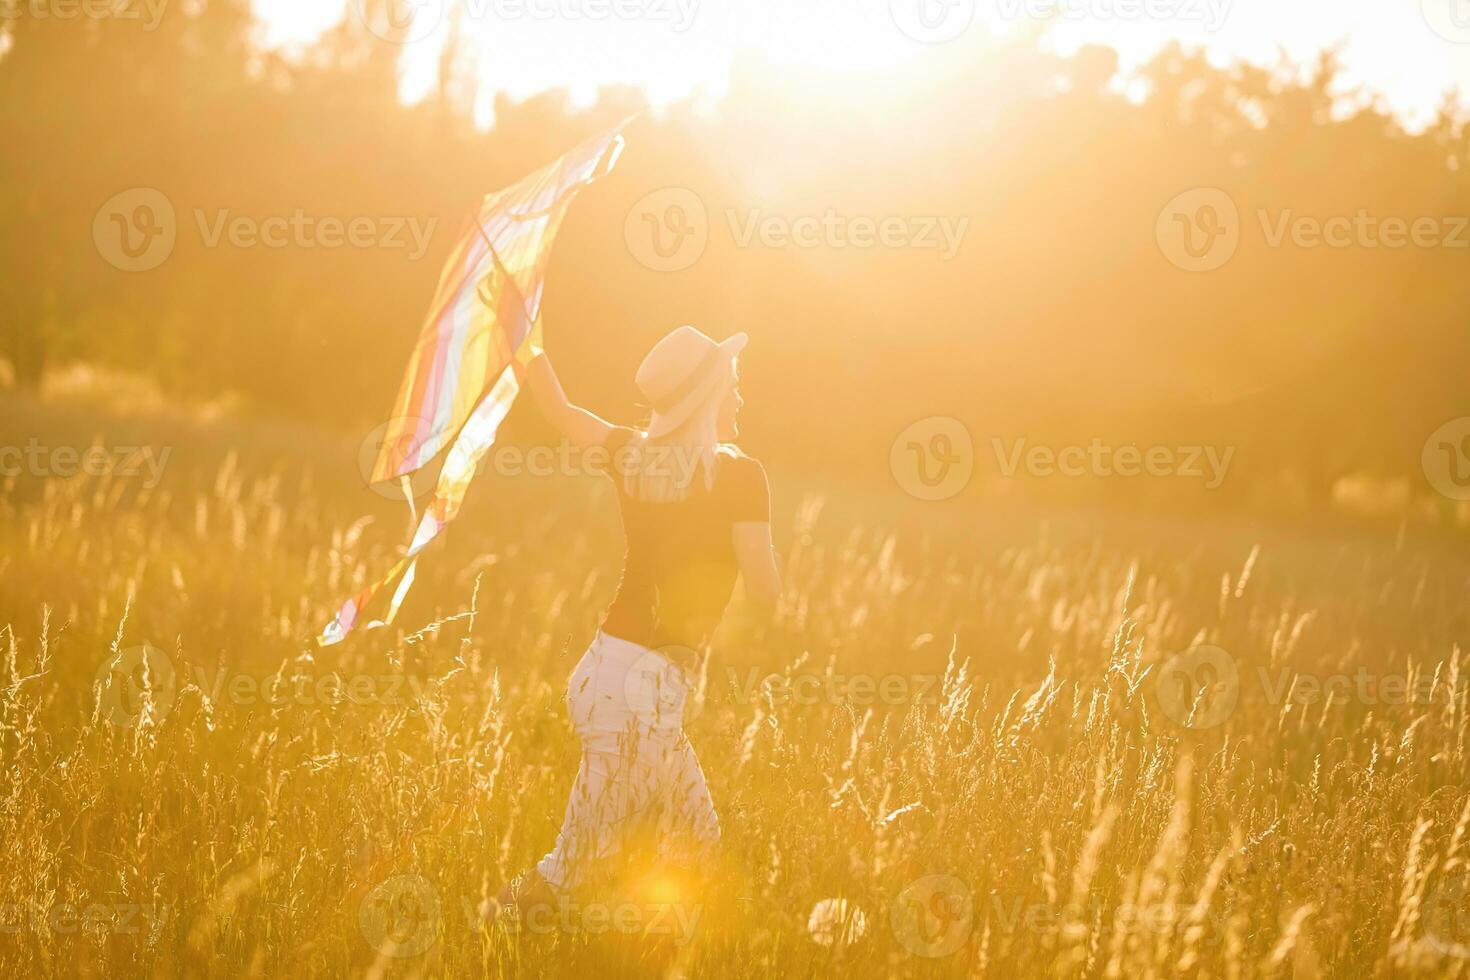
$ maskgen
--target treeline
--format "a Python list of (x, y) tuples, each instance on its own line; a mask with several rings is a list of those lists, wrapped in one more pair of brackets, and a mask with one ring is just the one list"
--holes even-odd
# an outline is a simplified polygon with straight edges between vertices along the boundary
[[(1286, 478), (1317, 498), (1352, 470), (1416, 477), (1425, 437), (1445, 420), (1470, 413), (1463, 371), (1470, 362), (1470, 233), (1454, 227), (1470, 210), (1470, 144), (1448, 105), (1439, 124), (1413, 134), (1372, 104), (1345, 107), (1329, 57), (1304, 82), (1248, 65), (1216, 70), (1201, 57), (1172, 48), (1143, 70), (1149, 95), (1138, 103), (1114, 93), (1115, 56), (1096, 47), (1059, 59), (1026, 40), (1001, 46), (979, 38), (940, 47), (913, 73), (828, 76), (744, 57), (726, 95), (708, 112), (687, 104), (639, 116), (619, 170), (578, 202), (559, 241), (545, 299), (549, 341), (574, 392), (612, 417), (633, 421), (632, 367), (655, 336), (684, 321), (715, 334), (748, 330), (746, 431), (765, 453), (817, 471), (886, 480), (889, 443), (911, 421), (935, 414), (964, 420), (989, 471), (992, 441), (1235, 446), (1230, 492), (1251, 493)], [(398, 101), (398, 49), (349, 19), (294, 61), (253, 46), (248, 2), (216, 0), (170, 10), (149, 33), (125, 21), (10, 20), (0, 61), (0, 130), (6, 179), (0, 187), (0, 344), (22, 386), (74, 358), (124, 365), (187, 397), (232, 392), (255, 411), (361, 432), (383, 418), (450, 244), (479, 195), (505, 184), (643, 105), (635, 90), (605, 90), (594, 108), (575, 112), (562, 93), (497, 104), (489, 132), (471, 124), (472, 70), (452, 37), (433, 96), (412, 107)], [(1192, 272), (1166, 240), (1166, 204), (1199, 188), (1223, 190), (1235, 207), (1236, 251), (1219, 268)], [(164, 216), (130, 208), (120, 229), (103, 205), (136, 187), (159, 192), (173, 209), (173, 251), (155, 268), (134, 272), (103, 243), (125, 231), (142, 250)], [(667, 212), (665, 187), (691, 191), (704, 210), (702, 254), (664, 270), (691, 217)], [(1190, 231), (1207, 244), (1209, 215), (1189, 206)], [(1394, 221), (1424, 232), (1392, 246)]]

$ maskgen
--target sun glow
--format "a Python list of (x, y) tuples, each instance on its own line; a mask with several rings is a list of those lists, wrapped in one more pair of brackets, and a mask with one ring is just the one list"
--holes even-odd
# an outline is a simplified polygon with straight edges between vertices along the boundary
[[(521, 99), (551, 89), (567, 89), (575, 105), (589, 104), (601, 86), (636, 85), (657, 106), (688, 98), (716, 99), (725, 92), (738, 58), (747, 54), (770, 63), (803, 66), (825, 72), (893, 72), (897, 84), (922, 61), (926, 70), (961, 45), (982, 44), (985, 38), (1035, 32), (1050, 49), (1067, 53), (1085, 44), (1105, 44), (1118, 50), (1126, 72), (1173, 40), (1204, 48), (1217, 64), (1237, 58), (1272, 66), (1284, 57), (1308, 66), (1324, 48), (1337, 47), (1351, 83), (1365, 86), (1368, 99), (1381, 97), (1412, 121), (1425, 122), (1453, 85), (1470, 86), (1470, 44), (1454, 44), (1417, 4), (1389, 5), (1362, 0), (1294, 0), (1289, 6), (1263, 0), (1158, 0), (1147, 6), (1119, 0), (816, 0), (805, 4), (775, 0), (321, 0), (254, 0), (265, 45), (298, 51), (345, 17), (370, 19), (363, 11), (388, 10), (410, 26), (402, 60), (404, 99), (414, 101), (432, 90), (442, 49), (455, 19), (473, 59), (479, 121), (488, 125), (495, 94)], [(1164, 11), (1145, 17), (1133, 9)]]

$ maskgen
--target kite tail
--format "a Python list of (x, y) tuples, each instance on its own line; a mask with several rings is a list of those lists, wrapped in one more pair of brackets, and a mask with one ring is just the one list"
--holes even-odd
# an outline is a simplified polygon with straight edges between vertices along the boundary
[[(362, 613), (378, 592), (401, 576), (385, 618), (368, 624), (368, 630), (392, 624), (414, 580), (418, 555), (458, 516), (467, 490), (479, 462), (493, 445), (499, 428), (519, 392), (519, 385), (513, 367), (507, 367), (474, 411), (451, 447), (438, 481), (433, 500), (425, 510), (407, 552), (387, 574), (345, 602), (334, 619), (316, 641), (322, 648), (341, 642), (357, 625)], [(540, 332), (538, 323), (516, 356), (523, 362), (538, 346)]]

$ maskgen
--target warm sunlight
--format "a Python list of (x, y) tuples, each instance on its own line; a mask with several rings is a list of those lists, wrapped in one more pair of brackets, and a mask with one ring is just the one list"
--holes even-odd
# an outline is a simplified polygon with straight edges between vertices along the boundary
[[(640, 86), (656, 105), (693, 96), (719, 97), (739, 52), (753, 52), (776, 63), (825, 69), (894, 72), (896, 84), (906, 69), (951, 43), (964, 45), (1036, 31), (1056, 51), (1070, 53), (1085, 43), (1103, 43), (1119, 50), (1124, 68), (1131, 70), (1172, 40), (1203, 47), (1218, 64), (1240, 57), (1265, 66), (1275, 65), (1284, 54), (1300, 64), (1335, 46), (1346, 66), (1345, 84), (1364, 87), (1366, 99), (1384, 98), (1412, 124), (1424, 123), (1455, 85), (1470, 90), (1470, 44), (1446, 44), (1426, 23), (1459, 34), (1452, 0), (1389, 4), (1367, 0), (1296, 0), (1289, 4), (1258, 0), (821, 0), (811, 3), (753, 0), (458, 0), (463, 32), (475, 38), (478, 116), (487, 125), (495, 92), (519, 99), (552, 88), (567, 88), (578, 105), (590, 104), (599, 86), (623, 84)], [(450, 23), (451, 0), (327, 0), (309, 4), (291, 0), (255, 0), (267, 43), (290, 49), (309, 43), (348, 13), (360, 17), (380, 2), (411, 26), (403, 57), (404, 97), (414, 101), (427, 91)], [(1430, 9), (1439, 1), (1447, 5), (1441, 18)]]
[(1470, 102), (1470, 0), (0, 0), (0, 978), (458, 980), (928, 980), (1470, 980)]

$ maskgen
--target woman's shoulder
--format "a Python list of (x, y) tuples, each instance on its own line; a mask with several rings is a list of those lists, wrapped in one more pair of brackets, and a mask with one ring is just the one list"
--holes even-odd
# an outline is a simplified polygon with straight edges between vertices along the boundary
[(715, 447), (718, 461), (733, 468), (742, 469), (762, 468), (760, 462), (737, 445), (732, 443), (722, 443)]
[(727, 485), (736, 485), (753, 487), (757, 485), (764, 487), (767, 481), (765, 468), (760, 461), (733, 444), (721, 444), (717, 449), (717, 471), (719, 481)]
[(765, 469), (759, 461), (732, 444), (723, 444), (718, 448), (717, 491), (723, 495), (730, 515), (734, 521), (768, 521), (770, 517), (769, 499), (770, 495), (769, 484)]
[(642, 438), (644, 434), (639, 430), (632, 427), (614, 424), (610, 427), (610, 431), (603, 443), (603, 448), (610, 452), (616, 452)]

